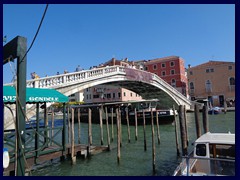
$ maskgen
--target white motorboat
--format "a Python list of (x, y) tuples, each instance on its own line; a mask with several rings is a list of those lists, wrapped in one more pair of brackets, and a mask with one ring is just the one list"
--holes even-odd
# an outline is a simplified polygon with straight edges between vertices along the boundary
[(230, 176), (235, 176), (235, 134), (227, 133), (213, 133), (207, 132), (209, 133), (204, 134), (195, 141), (194, 146), (194, 150), (187, 156), (183, 157), (183, 159), (179, 166), (175, 169), (173, 176), (225, 176), (223, 175)]

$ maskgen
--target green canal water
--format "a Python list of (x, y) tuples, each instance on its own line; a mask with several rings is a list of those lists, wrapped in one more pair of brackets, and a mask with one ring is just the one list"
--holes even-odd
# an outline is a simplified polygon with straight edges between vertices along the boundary
[[(177, 156), (176, 150), (174, 126), (170, 124), (168, 125), (160, 125), (160, 135), (161, 141), (158, 145), (157, 136), (155, 140), (156, 154), (156, 174), (153, 174), (152, 169), (152, 144), (151, 125), (146, 125), (147, 147), (147, 151), (144, 151), (143, 132), (143, 126), (138, 126), (138, 138), (136, 142), (135, 137), (135, 127), (131, 125), (131, 142), (128, 144), (127, 125), (122, 125), (122, 138), (121, 157), (120, 164), (117, 163), (117, 143), (116, 134), (117, 130), (115, 125), (114, 128), (114, 139), (111, 143), (111, 151), (103, 152), (92, 156), (88, 159), (77, 158), (77, 161), (75, 165), (71, 165), (71, 160), (67, 158), (64, 162), (57, 159), (37, 167), (31, 174), (34, 176), (154, 176), (171, 176), (181, 160), (181, 158)], [(228, 112), (227, 114), (209, 115), (209, 126), (210, 132), (229, 132), (235, 133), (235, 112)], [(196, 138), (194, 113), (187, 113), (187, 120), (189, 139), (188, 153), (192, 150), (192, 143)], [(93, 141), (93, 145), (100, 145), (101, 142), (100, 137), (100, 128), (98, 124), (92, 124)], [(87, 137), (88, 125), (81, 122), (81, 143), (87, 143)], [(107, 145), (107, 138), (106, 127), (104, 124), (104, 144)], [(75, 124), (75, 140), (77, 143), (77, 128), (78, 124)], [(179, 137), (179, 146), (181, 152), (181, 147), (180, 134)], [(155, 135), (157, 135), (157, 128), (155, 127)], [(200, 118), (202, 121), (202, 117), (200, 114)], [(110, 129), (110, 135), (111, 133), (111, 127)]]

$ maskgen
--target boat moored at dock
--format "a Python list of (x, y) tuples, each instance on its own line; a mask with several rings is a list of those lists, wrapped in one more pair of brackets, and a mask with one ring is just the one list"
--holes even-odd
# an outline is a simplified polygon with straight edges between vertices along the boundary
[(175, 169), (173, 176), (225, 176), (223, 175), (230, 176), (235, 176), (235, 134), (227, 133), (211, 133), (209, 132), (204, 134), (197, 139), (194, 144), (194, 150), (187, 156), (183, 157), (183, 159), (179, 166)]

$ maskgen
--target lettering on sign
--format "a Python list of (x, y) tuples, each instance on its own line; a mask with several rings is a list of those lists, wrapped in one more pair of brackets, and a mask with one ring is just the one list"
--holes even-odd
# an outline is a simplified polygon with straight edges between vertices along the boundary
[(16, 101), (16, 96), (3, 96), (3, 101)]
[(59, 98), (57, 97), (29, 97), (29, 101), (41, 101), (54, 102), (59, 100)]

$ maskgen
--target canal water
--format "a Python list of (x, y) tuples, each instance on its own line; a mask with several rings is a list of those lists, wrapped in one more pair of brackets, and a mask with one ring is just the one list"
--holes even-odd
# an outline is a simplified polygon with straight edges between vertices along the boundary
[[(117, 133), (116, 125), (114, 125), (114, 138), (112, 143), (111, 141), (111, 151), (103, 152), (92, 156), (88, 159), (77, 158), (77, 161), (75, 165), (71, 165), (71, 159), (66, 159), (65, 161), (61, 161), (58, 159), (52, 161), (36, 167), (36, 168), (32, 173), (33, 176), (154, 176), (171, 176), (181, 160), (181, 158), (177, 156), (176, 149), (174, 125), (169, 124), (167, 125), (160, 125), (160, 137), (161, 141), (159, 145), (156, 136), (155, 140), (156, 154), (156, 174), (153, 174), (152, 167), (152, 144), (151, 125), (146, 125), (147, 147), (147, 151), (144, 151), (143, 132), (143, 126), (138, 126), (138, 139), (135, 141), (135, 127), (131, 125), (131, 140), (128, 144), (128, 139), (127, 126), (122, 124), (122, 143), (120, 164), (117, 163), (117, 138), (116, 131)], [(227, 114), (209, 115), (209, 126), (210, 132), (228, 132), (235, 133), (235, 112), (228, 112)], [(188, 152), (190, 152), (193, 148), (192, 143), (196, 138), (194, 113), (187, 113), (187, 119), (189, 143)], [(101, 145), (100, 132), (100, 128), (98, 124), (92, 124), (93, 141), (93, 145)], [(87, 137), (88, 125), (84, 123), (81, 123), (81, 143), (87, 144)], [(107, 145), (107, 138), (106, 127), (104, 124), (104, 144)], [(76, 122), (75, 127), (75, 140), (77, 143), (77, 128), (78, 124)], [(179, 136), (179, 147), (181, 153), (181, 144), (180, 133)], [(155, 125), (155, 135), (157, 135), (157, 129)], [(200, 118), (202, 121), (202, 117), (200, 114)], [(111, 133), (111, 127), (110, 129), (110, 135)], [(177, 118), (179, 123), (178, 116)]]

